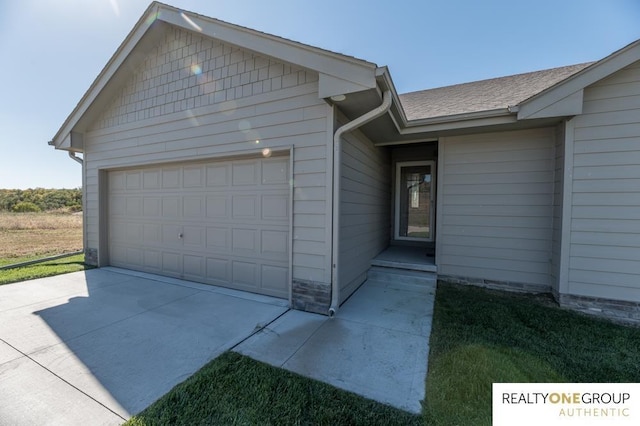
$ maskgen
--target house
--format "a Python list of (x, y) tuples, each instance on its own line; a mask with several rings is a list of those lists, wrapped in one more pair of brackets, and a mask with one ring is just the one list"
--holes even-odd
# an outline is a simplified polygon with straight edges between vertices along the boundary
[(551, 292), (561, 305), (640, 321), (640, 42), (634, 43), (597, 62), (399, 95), (386, 67), (153, 2), (49, 143), (82, 163), (83, 175), (86, 261), (99, 266), (110, 265), (286, 298), (294, 308), (330, 314), (365, 280), (373, 258), (390, 246), (413, 246), (433, 255), (438, 278), (521, 291)]

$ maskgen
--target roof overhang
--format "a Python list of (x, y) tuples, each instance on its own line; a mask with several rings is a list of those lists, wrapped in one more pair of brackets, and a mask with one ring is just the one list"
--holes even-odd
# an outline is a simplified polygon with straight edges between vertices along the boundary
[(110, 99), (107, 93), (126, 81), (129, 74), (126, 70), (133, 70), (140, 63), (170, 25), (207, 36), (223, 42), (319, 73), (319, 98), (328, 98), (335, 95), (347, 94), (376, 89), (376, 65), (372, 63), (289, 40), (200, 15), (157, 2), (153, 1), (122, 43), (53, 138), (52, 143), (57, 149), (82, 150), (81, 146), (72, 147), (71, 138), (71, 131), (82, 131), (83, 124), (88, 123)]
[(640, 60), (640, 39), (619, 50), (566, 79), (521, 103), (517, 116), (519, 120), (524, 120), (577, 115), (582, 113), (583, 99), (583, 93), (585, 88)]

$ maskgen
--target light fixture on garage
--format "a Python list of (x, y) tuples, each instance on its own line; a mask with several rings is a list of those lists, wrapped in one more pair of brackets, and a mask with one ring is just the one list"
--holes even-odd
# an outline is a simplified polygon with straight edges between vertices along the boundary
[(335, 95), (330, 97), (331, 100), (335, 102), (340, 102), (345, 100), (346, 98), (347, 97), (343, 94), (339, 94), (341, 95)]

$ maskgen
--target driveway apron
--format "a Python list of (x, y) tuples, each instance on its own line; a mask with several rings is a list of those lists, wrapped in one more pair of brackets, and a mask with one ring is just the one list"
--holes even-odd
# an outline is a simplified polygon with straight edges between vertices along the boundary
[(157, 276), (111, 268), (102, 268), (48, 278), (0, 286), (0, 425), (63, 424), (67, 425), (82, 424), (118, 424), (145, 408), (212, 359), (250, 336), (256, 329), (268, 324), (287, 310), (287, 301), (279, 299)]

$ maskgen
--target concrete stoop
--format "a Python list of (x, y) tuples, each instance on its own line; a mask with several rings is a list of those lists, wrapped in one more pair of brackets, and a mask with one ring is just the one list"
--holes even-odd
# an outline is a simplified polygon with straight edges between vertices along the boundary
[(395, 268), (376, 266), (372, 266), (367, 273), (367, 281), (376, 285), (383, 285), (390, 288), (403, 289), (422, 292), (432, 292), (435, 288), (437, 281), (437, 276), (436, 272), (419, 271)]

